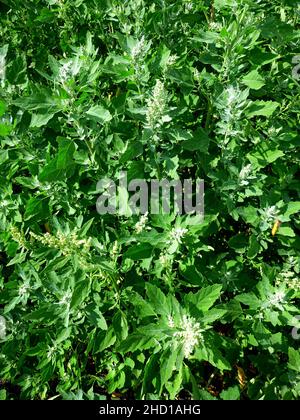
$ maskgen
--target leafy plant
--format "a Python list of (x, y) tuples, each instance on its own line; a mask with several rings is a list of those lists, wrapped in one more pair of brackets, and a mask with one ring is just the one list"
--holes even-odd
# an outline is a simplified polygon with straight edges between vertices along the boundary
[[(161, 399), (300, 399), (300, 363), (298, 334), (300, 285), (299, 87), (294, 57), (299, 56), (299, 5), (291, 0), (181, 0), (100, 0), (27, 0), (1, 1), (0, 96), (0, 399), (98, 399), (112, 398)], [(122, 172), (127, 172), (128, 181), (140, 179), (149, 184), (153, 180), (204, 179), (205, 189), (205, 220), (189, 214), (134, 214), (126, 209), (123, 214), (97, 214), (98, 180), (117, 179)], [(119, 187), (120, 202), (125, 202), (129, 192)]]

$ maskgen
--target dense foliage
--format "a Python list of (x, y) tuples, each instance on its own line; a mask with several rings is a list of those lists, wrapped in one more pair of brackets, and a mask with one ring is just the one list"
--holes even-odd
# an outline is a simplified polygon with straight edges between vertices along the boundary
[[(299, 120), (300, 6), (292, 0), (0, 0), (0, 96), (0, 399), (100, 399), (107, 398), (164, 399), (296, 399), (300, 398), (299, 309), (300, 285), (300, 155)], [(171, 214), (149, 215), (99, 215), (96, 210), (97, 182), (104, 177), (115, 178), (120, 171), (127, 171), (128, 179), (203, 179), (205, 183), (205, 217)], [(126, 200), (126, 191), (119, 190), (121, 199)]]

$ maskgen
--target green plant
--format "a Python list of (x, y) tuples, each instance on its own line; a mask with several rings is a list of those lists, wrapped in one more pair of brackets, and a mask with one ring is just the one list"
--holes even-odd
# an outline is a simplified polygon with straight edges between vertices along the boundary
[[(291, 330), (299, 328), (300, 267), (299, 106), (299, 81), (294, 76), (295, 56), (299, 55), (299, 6), (292, 0), (181, 0), (102, 0), (14, 0), (0, 2), (0, 141), (0, 399), (104, 399), (115, 393), (140, 399), (300, 399), (300, 365), (299, 342)], [(128, 180), (205, 179), (205, 218), (184, 214), (97, 214), (98, 181), (103, 178), (116, 179), (125, 170)], [(119, 189), (120, 200), (126, 201), (129, 192)]]

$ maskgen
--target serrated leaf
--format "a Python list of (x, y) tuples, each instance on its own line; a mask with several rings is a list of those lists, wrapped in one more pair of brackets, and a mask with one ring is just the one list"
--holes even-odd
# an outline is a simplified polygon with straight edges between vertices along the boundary
[(137, 350), (141, 351), (149, 349), (155, 346), (156, 346), (155, 340), (151, 337), (146, 336), (142, 334), (137, 333), (133, 333), (124, 341), (118, 346), (118, 351), (122, 353), (133, 352)]
[(216, 284), (201, 289), (200, 291), (194, 294), (190, 293), (187, 295), (186, 300), (189, 302), (193, 303), (197, 308), (203, 312), (206, 312), (215, 302), (220, 296), (221, 295), (222, 285)]
[(157, 314), (166, 315), (169, 313), (166, 296), (164, 294), (159, 288), (152, 284), (148, 283), (146, 285), (146, 289), (147, 295), (150, 301), (152, 306)]
[(288, 366), (289, 368), (298, 372), (300, 372), (300, 355), (299, 350), (295, 350), (295, 349), (290, 347), (288, 350), (289, 361)]
[(73, 141), (65, 138), (58, 138), (59, 148), (57, 156), (49, 163), (44, 168), (40, 174), (38, 179), (42, 182), (50, 182), (61, 181), (66, 180), (74, 166), (73, 158), (75, 150), (75, 146)]
[(255, 309), (261, 306), (261, 302), (253, 292), (252, 292), (245, 294), (240, 294), (234, 298), (245, 305), (247, 305), (251, 308)]

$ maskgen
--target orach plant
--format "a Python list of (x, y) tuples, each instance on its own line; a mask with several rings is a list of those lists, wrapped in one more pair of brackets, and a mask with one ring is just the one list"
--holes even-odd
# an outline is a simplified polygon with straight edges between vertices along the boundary
[[(300, 5), (293, 0), (4, 0), (0, 1), (0, 390), (0, 399), (150, 399), (297, 400), (300, 396), (299, 314), (300, 282), (300, 136), (300, 89), (298, 73)], [(100, 192), (97, 186), (102, 179), (116, 180), (123, 171), (130, 180), (143, 180), (147, 186), (154, 180), (204, 180), (204, 218), (190, 212), (158, 212), (98, 214), (96, 205)], [(133, 192), (118, 187), (117, 202), (125, 207)]]

